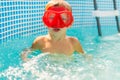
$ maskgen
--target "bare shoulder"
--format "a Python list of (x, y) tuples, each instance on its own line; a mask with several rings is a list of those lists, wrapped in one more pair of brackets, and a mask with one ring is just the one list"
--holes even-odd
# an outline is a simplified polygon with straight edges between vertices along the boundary
[(71, 44), (75, 47), (80, 45), (80, 44), (79, 40), (75, 37), (68, 36), (70, 37), (67, 37)]
[(81, 53), (85, 53), (84, 52), (80, 43), (78, 39), (74, 37), (68, 37), (68, 38), (72, 44), (75, 50), (76, 51)]
[(68, 37), (70, 36), (66, 37), (73, 43), (76, 43), (80, 41), (75, 37)]
[(41, 49), (44, 44), (43, 44), (46, 39), (47, 39), (46, 35), (44, 36), (39, 36), (33, 41), (32, 46), (33, 49)]
[(38, 42), (43, 41), (46, 39), (46, 35), (44, 36), (38, 36), (34, 41), (34, 42)]

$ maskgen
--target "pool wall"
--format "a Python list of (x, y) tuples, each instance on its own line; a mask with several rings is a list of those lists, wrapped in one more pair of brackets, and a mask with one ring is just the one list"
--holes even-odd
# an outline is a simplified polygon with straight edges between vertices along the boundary
[[(6, 42), (6, 41), (17, 38), (25, 36), (34, 35), (36, 35), (41, 34), (39, 35), (46, 34), (47, 32), (47, 30), (43, 23), (42, 24), (42, 19), (41, 19), (43, 14), (45, 5), (49, 0), (0, 0), (0, 43)], [(96, 20), (94, 16), (92, 15), (92, 11), (94, 11), (94, 7), (93, 0), (65, 0), (67, 1), (71, 4), (73, 11), (74, 19), (74, 23), (72, 28), (81, 28), (81, 33), (84, 34), (98, 35)], [(104, 17), (99, 19), (101, 20), (100, 21), (102, 33), (104, 35), (113, 33), (112, 34), (118, 33), (117, 32), (115, 17)], [(98, 11), (99, 10), (114, 10), (113, 4), (113, 0), (97, 0)], [(117, 9), (120, 11), (120, 0), (116, 0)], [(119, 18), (120, 20), (120, 17)]]

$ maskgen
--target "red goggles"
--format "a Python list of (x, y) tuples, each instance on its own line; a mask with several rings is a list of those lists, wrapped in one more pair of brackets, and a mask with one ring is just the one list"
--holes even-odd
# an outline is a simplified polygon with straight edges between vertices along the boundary
[(46, 26), (47, 24), (47, 27), (54, 28), (59, 28), (70, 27), (68, 26), (72, 25), (73, 19), (72, 12), (65, 8), (60, 6), (61, 7), (51, 6), (53, 7), (49, 7), (47, 10), (47, 12), (46, 10), (43, 16), (43, 21)]

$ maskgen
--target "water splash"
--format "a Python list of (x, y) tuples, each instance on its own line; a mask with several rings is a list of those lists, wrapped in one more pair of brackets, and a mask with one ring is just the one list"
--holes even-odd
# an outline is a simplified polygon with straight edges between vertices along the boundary
[[(117, 79), (114, 79), (115, 80), (117, 80), (118, 79), (119, 75), (115, 70), (115, 66), (112, 64), (115, 63), (110, 60), (106, 60), (101, 58), (96, 57), (91, 61), (86, 61), (82, 56), (78, 54), (74, 54), (72, 57), (68, 57), (64, 55), (60, 55), (56, 54), (55, 55), (51, 55), (47, 53), (42, 53), (44, 54), (39, 55), (36, 57), (35, 57), (29, 61), (25, 63), (22, 63), (21, 66), (15, 67), (10, 67), (4, 71), (5, 72), (0, 73), (0, 77), (7, 78), (9, 80), (57, 80), (55, 79), (60, 80), (93, 80), (113, 80), (113, 79), (117, 77)], [(114, 77), (111, 79), (110, 75)]]
[[(89, 44), (92, 49), (92, 46), (96, 45), (96, 49), (94, 46), (93, 50), (95, 50), (93, 54), (95, 54), (93, 59), (94, 60), (88, 61), (81, 55), (79, 54), (74, 54), (70, 57), (64, 56), (66, 55), (60, 55), (56, 54), (50, 55), (52, 54), (46, 53), (40, 54), (35, 57), (34, 57), (29, 61), (25, 63), (21, 63), (20, 66), (10, 66), (5, 70), (1, 72), (0, 73), (0, 79), (3, 80), (116, 80), (120, 79), (120, 57), (119, 59), (120, 53), (119, 55), (120, 49), (119, 50), (120, 43), (120, 39), (119, 35), (114, 35), (116, 36), (109, 36), (100, 38), (99, 43), (93, 42), (95, 44)], [(2, 66), (1, 64), (0, 66)]]

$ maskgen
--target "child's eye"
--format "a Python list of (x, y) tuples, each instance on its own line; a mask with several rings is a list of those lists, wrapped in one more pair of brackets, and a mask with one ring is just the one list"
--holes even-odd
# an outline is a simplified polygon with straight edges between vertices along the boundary
[(52, 22), (55, 16), (55, 14), (50, 14), (48, 18), (49, 21)]
[(54, 17), (55, 16), (50, 16), (49, 19), (53, 19)]
[(55, 16), (55, 14), (50, 14), (49, 17), (49, 19), (53, 19)]
[(63, 20), (67, 20), (67, 14), (63, 13), (65, 14), (61, 14), (62, 21)]
[(66, 17), (62, 17), (62, 20), (67, 20), (67, 18)]

